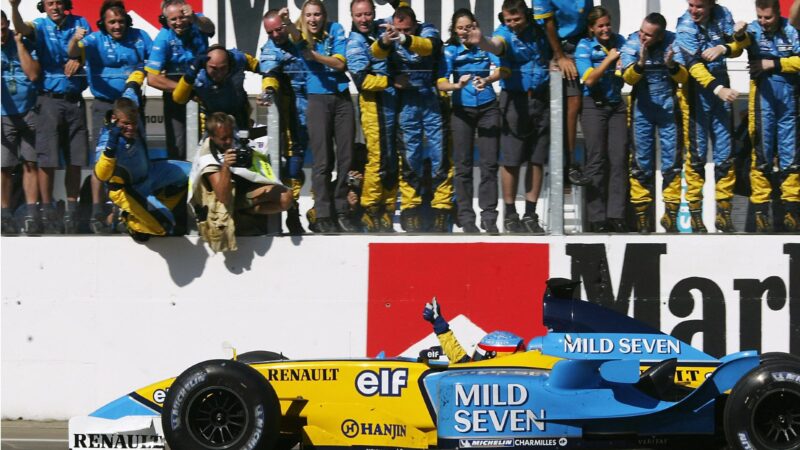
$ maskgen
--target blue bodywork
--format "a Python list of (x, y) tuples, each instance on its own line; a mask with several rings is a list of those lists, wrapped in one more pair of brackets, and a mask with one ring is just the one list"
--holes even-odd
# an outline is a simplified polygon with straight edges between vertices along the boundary
[[(718, 360), (670, 336), (653, 329), (631, 318), (584, 301), (556, 299), (545, 297), (544, 320), (549, 333), (530, 342), (527, 349), (563, 359), (555, 363), (551, 370), (502, 366), (503, 358), (496, 358), (497, 367), (452, 369), (426, 376), (423, 381), (436, 414), (439, 442), (441, 448), (498, 447), (531, 448), (616, 448), (634, 446), (682, 448), (681, 441), (694, 448), (705, 439), (711, 441), (720, 439), (717, 421), (719, 401), (748, 372), (760, 364), (757, 352), (740, 352)], [(640, 386), (640, 366), (655, 365), (672, 357), (684, 364), (717, 367), (697, 389), (684, 388), (680, 398), (659, 398)]]

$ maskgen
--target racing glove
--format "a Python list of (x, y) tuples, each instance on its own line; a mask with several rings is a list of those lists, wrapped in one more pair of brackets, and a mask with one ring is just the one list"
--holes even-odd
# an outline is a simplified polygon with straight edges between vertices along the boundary
[(131, 81), (126, 84), (122, 96), (131, 100), (138, 106), (141, 104), (140, 97), (141, 99), (141, 87), (137, 82)]
[(189, 84), (193, 84), (200, 70), (204, 68), (209, 58), (206, 54), (201, 54), (195, 58), (193, 62), (189, 64), (183, 76), (185, 81)]
[(436, 298), (434, 297), (430, 303), (426, 303), (423, 313), (423, 318), (433, 325), (434, 332), (438, 335), (445, 333), (449, 330), (449, 325), (442, 315)]
[(103, 154), (109, 158), (115, 158), (121, 139), (125, 139), (121, 135), (121, 129), (115, 124), (111, 124), (109, 128), (106, 144)]

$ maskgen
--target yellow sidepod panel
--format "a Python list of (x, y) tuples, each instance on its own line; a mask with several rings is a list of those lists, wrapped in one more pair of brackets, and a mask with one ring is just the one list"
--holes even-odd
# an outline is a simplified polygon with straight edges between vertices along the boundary
[(372, 360), (324, 361), (284, 361), (253, 365), (273, 386), (280, 401), (285, 426), (283, 431), (297, 431), (296, 426), (303, 426), (304, 438), (316, 446), (361, 445), (412, 448), (428, 448), (428, 432), (435, 439), (435, 424), (420, 383), (421, 376), (432, 369), (421, 363), (391, 360)]
[(308, 416), (308, 425), (304, 427), (304, 444), (316, 446), (375, 446), (385, 447), (427, 449), (429, 445), (426, 434), (414, 427), (407, 424), (398, 417), (362, 404), (346, 404), (316, 403), (308, 406), (306, 412)]

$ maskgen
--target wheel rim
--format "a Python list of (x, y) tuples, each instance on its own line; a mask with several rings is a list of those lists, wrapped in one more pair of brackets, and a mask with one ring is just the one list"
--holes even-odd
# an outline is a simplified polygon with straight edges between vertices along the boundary
[(243, 399), (237, 394), (228, 388), (218, 386), (205, 389), (197, 393), (190, 401), (187, 410), (186, 422), (193, 438), (207, 448), (216, 449), (227, 449), (232, 447), (242, 438), (249, 423), (249, 415)]
[(780, 389), (768, 393), (760, 399), (754, 410), (753, 419), (753, 428), (759, 441), (773, 449), (778, 450), (796, 449), (800, 442), (800, 393), (784, 389)]

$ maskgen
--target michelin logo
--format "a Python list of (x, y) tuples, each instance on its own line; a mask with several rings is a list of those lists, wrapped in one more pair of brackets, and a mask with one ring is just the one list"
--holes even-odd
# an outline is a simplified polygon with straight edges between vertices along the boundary
[(514, 447), (514, 439), (459, 439), (459, 448), (485, 448), (508, 447)]

